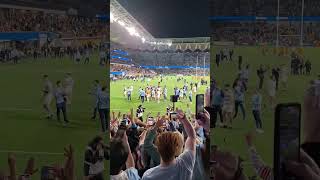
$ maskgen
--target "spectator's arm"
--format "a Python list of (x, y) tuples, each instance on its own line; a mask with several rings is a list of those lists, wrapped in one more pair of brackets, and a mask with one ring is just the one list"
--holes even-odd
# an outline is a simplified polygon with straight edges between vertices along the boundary
[(265, 163), (261, 158), (257, 152), (253, 144), (253, 135), (250, 133), (246, 135), (246, 142), (249, 148), (249, 155), (254, 168), (257, 174), (261, 179), (265, 180), (269, 180), (273, 178), (273, 176), (272, 169), (268, 166)]
[(156, 137), (156, 133), (159, 125), (163, 123), (163, 120), (158, 120), (154, 128), (150, 129), (146, 134), (146, 136), (144, 142), (144, 149), (150, 156), (156, 164), (160, 164), (160, 156), (155, 145), (153, 143)]
[(191, 123), (187, 120), (186, 116), (181, 109), (177, 110), (178, 117), (184, 128), (187, 136), (187, 139), (185, 143), (185, 149), (190, 150), (192, 151), (195, 156), (196, 144), (196, 134), (194, 129)]
[(128, 141), (128, 137), (127, 137), (126, 133), (124, 133), (123, 137), (122, 141), (123, 140), (127, 147), (129, 152), (128, 155), (128, 157), (126, 162), (126, 166), (127, 170), (129, 168), (135, 167), (134, 159), (133, 158), (130, 148)]
[(146, 137), (147, 131), (145, 130), (141, 133), (139, 141), (139, 146), (143, 145)]
[(9, 176), (9, 180), (17, 180), (16, 175), (16, 160), (13, 154), (9, 154), (8, 160), (9, 170), (10, 175)]
[(65, 153), (66, 159), (64, 168), (65, 172), (66, 179), (69, 180), (73, 180), (77, 179), (75, 177), (75, 167), (74, 163), (75, 165), (74, 158), (74, 150), (72, 146), (70, 144), (68, 148), (65, 148)]
[(269, 166), (266, 165), (259, 155), (254, 147), (253, 146), (249, 148), (249, 155), (254, 168), (257, 174), (260, 178), (264, 180), (268, 180), (272, 179), (273, 175), (272, 170)]
[(112, 118), (111, 116), (112, 121), (115, 120), (115, 113), (116, 112), (112, 111)]

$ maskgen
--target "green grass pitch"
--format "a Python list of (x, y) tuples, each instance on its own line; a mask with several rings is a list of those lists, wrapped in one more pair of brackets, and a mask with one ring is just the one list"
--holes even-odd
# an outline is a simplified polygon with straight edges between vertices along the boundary
[[(142, 102), (138, 99), (139, 95), (138, 91), (140, 87), (146, 88), (148, 82), (135, 82), (132, 80), (120, 80), (115, 82), (111, 82), (110, 97), (111, 97), (110, 101), (111, 111), (117, 112), (126, 113), (130, 112), (130, 109), (133, 108), (135, 113), (137, 108)], [(159, 111), (161, 115), (166, 113), (166, 108), (168, 105), (172, 106), (173, 102), (170, 102), (170, 95), (174, 94), (173, 90), (175, 86), (182, 88), (184, 84), (184, 81), (177, 82), (177, 76), (165, 76), (163, 81), (161, 84), (162, 90), (165, 84), (168, 90), (168, 100), (164, 102), (163, 97), (160, 103), (153, 101), (143, 103), (143, 105), (146, 109), (144, 116), (146, 116), (149, 112), (155, 117)], [(128, 87), (132, 85), (134, 88), (132, 95), (132, 101), (127, 101), (124, 96), (123, 91), (124, 87)], [(176, 103), (174, 107), (185, 109), (187, 108), (187, 103), (189, 103), (189, 99), (185, 99)], [(158, 82), (160, 81), (160, 77), (157, 77), (150, 81), (150, 85), (157, 86)], [(203, 94), (208, 86), (203, 84), (197, 92), (197, 94)], [(195, 112), (195, 94), (193, 94), (193, 101), (190, 105), (191, 110)], [(184, 76), (188, 83), (197, 81), (191, 76)]]
[[(91, 60), (90, 65), (76, 64), (68, 58), (62, 59), (50, 59), (46, 60), (42, 59), (37, 60), (27, 59), (21, 62), (17, 65), (9, 64), (0, 64), (0, 99), (0, 119), (1, 123), (0, 130), (0, 169), (4, 171), (8, 171), (7, 161), (8, 151), (22, 151), (16, 153), (17, 165), (18, 172), (22, 173), (28, 158), (32, 156), (36, 161), (36, 165), (40, 170), (43, 165), (53, 165), (58, 163), (62, 164), (64, 160), (63, 152), (66, 145), (72, 144), (75, 150), (76, 168), (77, 179), (82, 179), (83, 175), (83, 166), (84, 152), (89, 141), (95, 136), (101, 134), (100, 125), (98, 118), (94, 122), (90, 118), (92, 114), (93, 102), (93, 97), (88, 94), (92, 86), (93, 80), (97, 79), (106, 85), (107, 69), (98, 65), (98, 57), (96, 54)], [(42, 91), (43, 87), (42, 74), (48, 74), (51, 81), (54, 83), (58, 80), (62, 80), (66, 72), (71, 72), (75, 83), (72, 106), (69, 112), (70, 125), (66, 127), (57, 122), (56, 117), (51, 120), (44, 119), (45, 114), (42, 108)], [(32, 179), (40, 179), (39, 171)], [(52, 102), (52, 109), (55, 113), (54, 99)], [(60, 154), (49, 154), (51, 153), (62, 153)], [(109, 163), (106, 163), (107, 168)]]
[[(218, 69), (215, 64), (215, 55), (219, 47), (213, 47), (211, 57), (211, 73), (221, 88), (226, 83), (232, 84), (238, 72), (238, 56), (243, 55), (243, 65), (250, 64), (249, 90), (245, 95), (245, 104), (247, 116), (246, 121), (242, 121), (241, 112), (234, 121), (232, 130), (228, 130), (219, 128), (211, 130), (211, 144), (215, 144), (219, 146), (220, 149), (228, 150), (248, 160), (247, 145), (246, 147), (244, 135), (250, 131), (255, 132), (255, 126), (253, 116), (251, 110), (251, 99), (253, 91), (258, 85), (258, 78), (256, 74), (256, 71), (260, 64), (268, 65), (272, 67), (276, 65), (287, 64), (290, 72), (290, 57), (281, 57), (274, 55), (269, 55), (263, 56), (259, 47), (236, 47), (233, 63), (224, 62)], [(318, 60), (320, 53), (319, 48), (304, 48), (304, 54), (306, 58), (310, 59), (312, 66), (312, 74), (309, 76), (289, 76), (288, 83), (288, 89), (284, 91), (283, 87), (280, 86), (280, 89), (277, 93), (277, 103), (296, 102), (302, 103), (304, 94), (304, 92), (310, 81), (315, 79), (319, 72), (317, 71), (320, 67), (320, 63)], [(254, 143), (259, 153), (268, 165), (273, 166), (273, 150), (274, 116), (274, 111), (270, 108), (268, 100), (266, 95), (266, 91), (262, 92), (263, 102), (266, 106), (262, 111), (262, 116), (263, 127), (265, 132), (262, 134), (256, 134)], [(245, 167), (245, 171), (248, 176), (253, 176), (255, 174), (251, 165), (246, 163)], [(264, 86), (266, 88), (266, 80)]]

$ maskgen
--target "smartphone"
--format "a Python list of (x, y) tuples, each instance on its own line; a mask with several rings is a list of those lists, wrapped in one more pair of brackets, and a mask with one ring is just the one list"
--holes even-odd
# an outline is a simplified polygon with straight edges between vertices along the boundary
[(177, 113), (175, 112), (171, 112), (170, 115), (170, 120), (177, 119)]
[(298, 103), (291, 103), (289, 104), (281, 104), (277, 105), (275, 113), (275, 118), (274, 149), (274, 179), (289, 180), (297, 180), (298, 178), (291, 174), (286, 170), (285, 163), (288, 160), (293, 160), (300, 161), (300, 140), (301, 118), (301, 105)]
[(147, 124), (147, 125), (152, 126), (153, 126), (155, 122), (154, 121), (153, 117), (148, 117)]
[(45, 166), (41, 168), (41, 180), (55, 180), (54, 171), (54, 169), (53, 168), (48, 166)]
[(196, 119), (201, 119), (200, 114), (203, 113), (204, 113), (204, 94), (197, 94), (196, 97)]

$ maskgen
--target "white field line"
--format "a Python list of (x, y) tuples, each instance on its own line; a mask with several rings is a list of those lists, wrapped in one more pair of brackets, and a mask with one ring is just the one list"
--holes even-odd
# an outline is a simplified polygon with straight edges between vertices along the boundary
[(60, 153), (48, 152), (31, 152), (33, 151), (29, 152), (27, 151), (11, 150), (0, 150), (0, 153), (7, 153), (22, 154), (30, 154), (45, 155), (52, 155), (57, 156), (64, 155), (64, 153)]
[(34, 109), (30, 108), (6, 108), (0, 107), (0, 111), (34, 111)]

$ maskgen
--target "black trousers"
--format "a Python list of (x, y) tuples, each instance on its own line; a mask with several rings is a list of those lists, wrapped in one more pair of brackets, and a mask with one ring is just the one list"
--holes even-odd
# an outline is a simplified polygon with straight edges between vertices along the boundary
[(89, 58), (85, 58), (84, 64), (88, 64), (89, 62)]
[(255, 121), (257, 130), (258, 129), (262, 129), (262, 123), (260, 115), (260, 111), (256, 110), (254, 110), (252, 111)]
[(243, 120), (245, 120), (245, 116), (246, 117), (244, 105), (242, 101), (235, 101), (235, 113), (233, 117), (234, 118), (236, 118), (237, 117), (239, 106), (241, 110), (243, 115)]
[(213, 128), (217, 127), (216, 126), (218, 115), (219, 113), (219, 118), (221, 123), (223, 123), (223, 120), (222, 109), (220, 105), (213, 105), (212, 111), (212, 115), (213, 121), (211, 121), (211, 125), (209, 125)]
[(96, 106), (93, 111), (93, 114), (92, 119), (95, 119), (97, 114), (98, 109), (97, 108)]
[(263, 87), (264, 78), (259, 77), (259, 89), (262, 89)]
[(56, 105), (56, 110), (57, 118), (60, 122), (60, 115), (61, 111), (63, 113), (63, 117), (65, 122), (70, 122), (67, 120), (67, 116), (66, 103), (64, 102), (62, 103), (60, 103)]
[(101, 124), (102, 132), (106, 132), (106, 131), (109, 127), (109, 120), (108, 122), (109, 118), (109, 109), (99, 109), (99, 113)]

